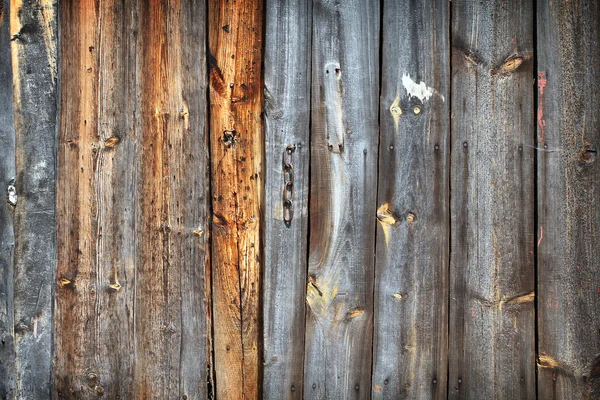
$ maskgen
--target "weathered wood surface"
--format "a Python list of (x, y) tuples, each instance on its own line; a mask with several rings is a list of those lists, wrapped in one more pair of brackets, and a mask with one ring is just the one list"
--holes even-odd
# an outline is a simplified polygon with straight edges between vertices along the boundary
[(13, 191), (15, 175), (15, 140), (13, 102), (13, 88), (11, 58), (10, 25), (10, 0), (0, 0), (0, 190), (2, 194), (0, 198), (0, 398), (7, 399), (13, 399), (15, 394), (15, 362), (14, 331), (13, 278), (14, 260), (13, 256), (14, 242), (13, 212), (14, 208), (14, 197), (9, 197)]
[(600, 269), (600, 166), (597, 153), (600, 145), (600, 100), (597, 95), (600, 91), (600, 3), (590, 0), (572, 2), (539, 0), (537, 9), (538, 89), (538, 165), (538, 339), (538, 399), (600, 399), (600, 279), (597, 274)]
[(10, 27), (14, 97), (14, 114), (16, 173), (15, 185), (18, 198), (14, 213), (15, 248), (14, 253), (14, 307), (16, 380), (15, 399), (44, 399), (50, 397), (52, 352), (54, 274), (56, 266), (56, 229), (55, 206), (56, 182), (55, 173), (57, 89), (57, 1), (25, 2), (13, 0), (10, 9)]
[(458, 1), (452, 3), (452, 92), (451, 99), (452, 121), (451, 190), (451, 249), (449, 359), (449, 399), (535, 399), (535, 376), (534, 279), (534, 120), (532, 55), (533, 49), (533, 5), (530, 1), (495, 1), (481, 2)]
[[(382, 91), (380, 107), (381, 135), (379, 167), (378, 219), (375, 288), (375, 323), (374, 338), (373, 399), (445, 399), (447, 388), (447, 354), (449, 230), (448, 216), (449, 208), (449, 68), (449, 7), (448, 2), (385, 1), (383, 6)], [(424, 93), (415, 88), (418, 84), (426, 88)]]
[(371, 361), (373, 318), (373, 288), (376, 209), (378, 136), (379, 60), (380, 5), (378, 0), (337, 2), (317, 0), (313, 4), (312, 60), (312, 99), (309, 273), (306, 298), (307, 306), (304, 396), (311, 399), (340, 398), (369, 398), (371, 390)]
[(137, 190), (139, 194), (136, 236), (138, 240), (136, 302), (136, 366), (136, 386), (137, 396), (143, 398), (176, 398), (201, 399), (207, 396), (208, 330), (205, 273), (209, 251), (207, 236), (209, 232), (209, 160), (206, 112), (206, 49), (204, 45), (206, 34), (205, 15), (205, 4), (202, 0), (164, 1), (144, 1), (140, 3), (140, 21), (142, 45), (138, 49), (139, 68), (136, 76), (141, 77), (140, 142), (138, 146), (139, 176)]
[[(263, 399), (302, 398), (303, 376), (307, 247), (309, 176), (310, 79), (311, 73), (310, 41), (312, 24), (312, 2), (307, 0), (268, 0), (265, 6), (266, 23), (264, 64), (265, 138), (266, 150), (265, 165), (264, 258), (264, 358)], [(293, 173), (293, 219), (286, 225), (286, 220), (290, 217), (284, 209), (284, 190)], [(284, 163), (289, 161), (292, 165), (292, 174), (285, 172)], [(293, 146), (290, 154), (284, 155), (288, 146)]]
[(209, 228), (208, 157), (206, 126), (206, 63), (204, 47), (194, 45), (205, 38), (204, 24), (197, 24), (197, 19), (204, 20), (205, 6), (202, 1), (186, 0), (173, 5), (166, 1), (138, 2), (62, 2), (61, 19), (62, 67), (61, 124), (59, 135), (58, 199), (57, 203), (59, 256), (57, 276), (54, 397), (96, 398), (100, 395), (116, 398), (175, 398), (202, 399), (208, 396), (209, 329), (205, 274), (207, 269)]
[[(133, 155), (135, 138), (133, 129), (135, 81), (135, 40), (122, 30), (133, 10), (105, 3), (101, 7), (92, 0), (85, 2), (63, 2), (61, 12), (61, 112), (58, 154), (58, 258), (56, 308), (55, 397), (89, 398), (105, 392), (110, 398), (119, 395), (132, 398), (133, 363), (135, 354), (134, 339), (134, 291), (135, 224), (133, 218), (136, 198), (133, 184), (136, 170)], [(134, 61), (130, 72), (125, 68), (130, 58)], [(99, 29), (101, 19), (104, 27)]]
[(263, 0), (209, 0), (209, 40), (210, 126), (213, 228), (212, 245), (212, 279), (215, 365), (217, 399), (254, 399), (260, 397), (261, 343), (262, 327), (261, 314), (261, 240), (264, 142), (262, 115), (262, 72)]

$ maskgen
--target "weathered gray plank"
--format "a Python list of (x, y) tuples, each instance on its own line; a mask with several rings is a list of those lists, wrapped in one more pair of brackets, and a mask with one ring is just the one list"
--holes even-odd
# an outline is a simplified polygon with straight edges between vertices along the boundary
[(538, 319), (538, 391), (540, 399), (600, 399), (600, 280), (598, 273), (600, 266), (600, 164), (597, 153), (600, 143), (600, 97), (600, 69), (600, 3), (593, 0), (585, 0), (572, 2), (539, 0), (537, 4), (538, 30), (537, 40), (538, 58), (538, 152)]
[(0, 195), (0, 398), (7, 399), (14, 399), (15, 381), (14, 313), (13, 301), (14, 235), (13, 221), (14, 198), (9, 198), (9, 191), (12, 192), (15, 176), (15, 139), (13, 109), (13, 95), (9, 21), (10, 13), (10, 0), (0, 0), (0, 191), (3, 195)]
[(14, 305), (16, 364), (16, 397), (20, 399), (41, 399), (50, 397), (51, 362), (53, 319), (52, 311), (53, 303), (54, 272), (56, 267), (55, 174), (57, 87), (57, 0), (30, 2), (13, 1), (10, 9), (15, 122), (16, 176), (17, 205), (14, 212), (14, 224), (15, 228)]
[(304, 394), (305, 398), (370, 398), (372, 346), (374, 238), (376, 217), (376, 184), (378, 143), (379, 45), (380, 6), (378, 0), (353, 0), (345, 2), (318, 0), (313, 3), (311, 170), (309, 264), (309, 280), (307, 288), (307, 311)]
[(533, 5), (531, 1), (495, 0), (483, 2), (459, 1), (452, 3), (452, 99), (451, 214), (451, 257), (449, 359), (449, 399), (535, 399), (535, 374), (534, 283), (534, 188), (533, 183), (534, 137), (532, 52), (533, 48)]
[(449, 72), (449, 2), (394, 1), (386, 0), (383, 7), (382, 90), (380, 107), (381, 139), (379, 162), (378, 225), (376, 258), (373, 399), (445, 399), (447, 387), (448, 300), (449, 208)]
[[(264, 58), (265, 136), (266, 147), (265, 172), (264, 256), (265, 260), (264, 281), (264, 362), (263, 395), (264, 399), (302, 398), (305, 315), (305, 301), (307, 257), (309, 143), (310, 73), (310, 41), (312, 14), (312, 1), (306, 0), (266, 0), (266, 11), (265, 54)], [(283, 156), (288, 146), (296, 146), (291, 154), (286, 156), (293, 166), (293, 218), (288, 225), (284, 220), (284, 191), (291, 174), (285, 173)]]

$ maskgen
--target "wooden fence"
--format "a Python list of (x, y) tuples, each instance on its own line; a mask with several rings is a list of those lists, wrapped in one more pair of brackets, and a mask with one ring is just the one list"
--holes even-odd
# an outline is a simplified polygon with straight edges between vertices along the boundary
[(4, 399), (288, 399), (600, 399), (600, 168), (596, 153), (600, 144), (600, 1), (581, 0), (60, 0), (0, 0), (0, 186), (7, 196), (0, 211), (0, 397)]

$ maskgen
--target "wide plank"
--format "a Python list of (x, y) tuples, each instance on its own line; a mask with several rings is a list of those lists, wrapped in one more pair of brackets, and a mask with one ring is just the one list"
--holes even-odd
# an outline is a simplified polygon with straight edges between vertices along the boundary
[(534, 254), (534, 199), (533, 32), (533, 5), (531, 1), (507, 0), (492, 0), (483, 2), (458, 1), (452, 3), (452, 60), (451, 129), (452, 133), (451, 178), (451, 237), (449, 347), (449, 399), (535, 399), (535, 363)]
[(449, 222), (449, 96), (450, 73), (449, 58), (449, 2), (387, 1), (383, 4), (382, 89), (380, 108), (381, 132), (379, 167), (378, 219), (375, 288), (374, 362), (372, 391), (374, 399), (446, 399), (447, 385)]
[(57, 214), (58, 256), (56, 308), (54, 397), (95, 398), (99, 395), (132, 397), (133, 364), (134, 360), (134, 301), (135, 213), (134, 169), (135, 134), (133, 129), (135, 81), (135, 38), (123, 27), (130, 26), (133, 9), (115, 1), (99, 3), (90, 0), (79, 2), (63, 2), (61, 10), (61, 122), (59, 134)]
[(205, 48), (194, 44), (205, 37), (204, 25), (196, 22), (205, 18), (204, 2), (191, 0), (170, 4), (166, 1), (89, 2), (64, 2), (61, 9), (62, 87), (61, 125), (59, 135), (58, 229), (59, 253), (57, 281), (54, 397), (96, 398), (100, 395), (116, 398), (173, 398), (204, 399), (211, 390), (207, 374), (210, 369), (210, 327), (206, 296), (209, 226), (208, 165)]
[[(305, 299), (307, 264), (307, 245), (310, 144), (309, 134), (310, 120), (310, 81), (311, 73), (310, 58), (312, 18), (312, 0), (267, 0), (265, 6), (266, 23), (264, 64), (265, 162), (264, 252), (265, 263), (264, 276), (264, 346), (263, 399), (302, 398), (304, 357)], [(288, 171), (286, 163), (291, 166)], [(289, 181), (292, 186), (286, 186)]]
[(57, 81), (57, 1), (26, 2), (13, 0), (10, 7), (10, 28), (12, 59), (16, 170), (15, 183), (17, 202), (14, 212), (14, 231), (15, 239), (14, 262), (14, 307), (16, 379), (16, 399), (50, 399), (52, 357), (54, 275), (56, 267), (56, 214), (55, 209), (56, 179), (55, 175), (56, 163)]
[(537, 0), (537, 38), (538, 60), (537, 83), (537, 115), (538, 223), (537, 229), (538, 283), (538, 399), (600, 399), (600, 278), (598, 274), (600, 267), (600, 161), (598, 157), (600, 142), (600, 99), (598, 95), (600, 91), (600, 3), (593, 0), (584, 0), (576, 2)]
[(264, 138), (262, 115), (262, 62), (263, 0), (209, 0), (209, 69), (211, 174), (213, 222), (212, 249), (212, 280), (216, 393), (218, 399), (256, 399), (260, 397), (262, 356), (261, 341), (262, 330), (261, 313), (261, 248), (262, 205), (264, 176), (263, 169)]
[(206, 93), (205, 2), (201, 0), (169, 1), (144, 0), (139, 2), (139, 36), (137, 77), (140, 82), (140, 100), (137, 124), (138, 135), (137, 230), (135, 329), (136, 335), (136, 397), (143, 399), (205, 399), (212, 390), (209, 386), (209, 323), (206, 296), (206, 273), (209, 250), (209, 170)]
[(378, 133), (380, 4), (378, 0), (362, 0), (338, 1), (318, 0), (313, 2), (312, 60), (311, 169), (309, 264), (308, 269), (304, 397), (308, 399), (362, 399), (370, 397), (371, 389), (372, 333), (373, 327), (373, 289), (377, 183)]

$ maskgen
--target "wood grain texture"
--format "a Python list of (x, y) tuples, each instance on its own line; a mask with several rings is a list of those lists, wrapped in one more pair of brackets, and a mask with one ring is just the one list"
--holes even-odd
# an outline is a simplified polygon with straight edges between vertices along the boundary
[(204, 47), (195, 44), (205, 38), (204, 25), (196, 23), (205, 19), (204, 2), (191, 0), (171, 4), (167, 1), (90, 2), (63, 2), (61, 13), (62, 72), (63, 77), (58, 177), (58, 225), (59, 259), (57, 277), (55, 397), (96, 398), (100, 395), (124, 398), (206, 398), (210, 352), (206, 281), (208, 257), (208, 151), (206, 129), (206, 61)]
[(209, 0), (209, 57), (211, 162), (213, 226), (212, 249), (212, 279), (215, 364), (217, 399), (255, 399), (260, 397), (261, 343), (261, 240), (264, 142), (262, 115), (262, 78), (261, 74), (262, 52), (263, 0)]
[(14, 255), (14, 307), (16, 371), (16, 399), (41, 399), (50, 397), (51, 363), (53, 320), (53, 284), (56, 265), (55, 170), (57, 103), (57, 2), (53, 0), (34, 2), (25, 2), (13, 0), (10, 7), (10, 27), (14, 98), (14, 113), (17, 205), (14, 211), (15, 250)]
[(537, 4), (538, 96), (539, 123), (537, 132), (538, 142), (538, 250), (538, 391), (540, 399), (600, 399), (600, 334), (598, 323), (600, 316), (600, 234), (600, 166), (597, 152), (600, 145), (600, 119), (599, 112), (600, 72), (597, 67), (600, 63), (600, 3), (590, 0), (568, 2), (539, 0)]
[[(264, 387), (263, 399), (302, 398), (304, 355), (305, 302), (307, 260), (307, 245), (309, 177), (310, 75), (310, 39), (312, 24), (312, 1), (288, 1), (268, 0), (265, 6), (266, 19), (264, 73), (265, 140), (266, 144), (265, 171), (264, 257), (265, 261), (264, 282)], [(293, 166), (293, 218), (288, 227), (284, 221), (284, 185), (290, 175), (284, 174), (284, 156), (287, 146), (296, 146), (290, 158)]]
[[(379, 164), (378, 220), (376, 263), (373, 399), (446, 399), (447, 383), (449, 220), (449, 82), (449, 6), (447, 2), (385, 1), (383, 6), (382, 91), (380, 107), (381, 133)], [(421, 97), (412, 90), (411, 81), (433, 89), (430, 97)]]
[(308, 399), (343, 398), (370, 398), (373, 313), (373, 274), (376, 211), (378, 135), (379, 57), (380, 5), (378, 0), (337, 2), (320, 0), (313, 3), (312, 64), (311, 184), (310, 203), (309, 280), (307, 287), (307, 308), (304, 395)]
[(0, 228), (0, 399), (15, 399), (15, 365), (13, 288), (14, 256), (14, 234), (13, 217), (14, 205), (9, 197), (9, 191), (14, 187), (15, 171), (15, 140), (13, 102), (13, 88), (11, 58), (10, 25), (10, 2), (6, 0), (0, 0), (0, 165)]
[(176, 2), (147, 0), (140, 3), (141, 44), (139, 51), (141, 86), (141, 103), (139, 125), (141, 142), (138, 148), (139, 177), (137, 187), (139, 198), (137, 205), (138, 243), (136, 282), (136, 365), (142, 366), (136, 373), (136, 390), (138, 398), (206, 398), (207, 332), (204, 273), (208, 250), (208, 179), (209, 163), (206, 132), (205, 51), (205, 24), (204, 2), (197, 0)]
[[(135, 40), (123, 28), (133, 22), (127, 20), (133, 10), (124, 8), (116, 2), (100, 4), (90, 0), (86, 2), (63, 2), (61, 12), (61, 77), (61, 123), (59, 135), (58, 197), (57, 202), (59, 259), (57, 273), (55, 373), (55, 397), (90, 398), (105, 393), (111, 397), (118, 395), (132, 397), (133, 364), (135, 351), (133, 334), (135, 230), (133, 216), (135, 168), (132, 168), (135, 138), (132, 121), (136, 103), (131, 100), (135, 91)], [(104, 26), (99, 29), (100, 20)]]
[(534, 294), (534, 212), (533, 73), (532, 69), (533, 35), (533, 5), (530, 1), (512, 1), (460, 2), (452, 3), (452, 77), (451, 238), (449, 369), (449, 399), (535, 399), (535, 372), (532, 366), (535, 361)]

